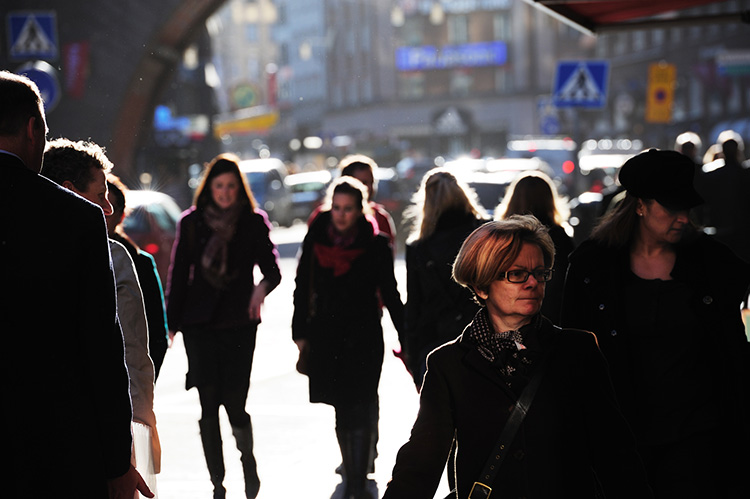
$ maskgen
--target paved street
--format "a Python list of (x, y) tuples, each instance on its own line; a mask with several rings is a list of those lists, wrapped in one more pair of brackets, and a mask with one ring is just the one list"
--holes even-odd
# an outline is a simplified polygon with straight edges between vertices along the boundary
[[(256, 443), (255, 452), (262, 484), (259, 499), (307, 498), (317, 499), (336, 498), (341, 478), (333, 472), (341, 460), (334, 430), (334, 413), (330, 406), (308, 403), (307, 378), (295, 372), (297, 349), (291, 339), (291, 320), (296, 248), (304, 233), (304, 226), (274, 230), (272, 236), (281, 249), (282, 283), (266, 300), (259, 330), (247, 409), (252, 416)], [(178, 335), (172, 349), (168, 352), (156, 387), (155, 408), (162, 447), (162, 472), (157, 477), (159, 499), (177, 499), (210, 498), (212, 489), (202, 452), (198, 428), (200, 409), (196, 390), (185, 391), (184, 383), (187, 365), (181, 335)], [(395, 331), (386, 314), (384, 321), (386, 352), (380, 388), (381, 408), (379, 454), (371, 486), (382, 496), (400, 446), (406, 441), (418, 408), (418, 397), (410, 378), (400, 362), (389, 352), (398, 345)], [(227, 475), (225, 482), (228, 499), (244, 498), (244, 486), (240, 461), (226, 416), (222, 411), (222, 429)], [(396, 268), (403, 300), (406, 298), (404, 261), (399, 257)], [(445, 479), (435, 497), (444, 497), (448, 491)]]

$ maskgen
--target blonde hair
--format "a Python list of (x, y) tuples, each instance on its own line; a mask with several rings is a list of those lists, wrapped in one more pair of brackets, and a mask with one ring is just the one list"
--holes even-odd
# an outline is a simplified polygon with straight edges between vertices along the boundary
[(517, 214), (532, 214), (544, 224), (549, 226), (554, 225), (562, 226), (567, 220), (569, 216), (569, 209), (564, 199), (559, 196), (555, 185), (548, 175), (540, 171), (530, 171), (516, 178), (509, 187), (502, 201), (495, 210), (495, 218), (499, 220)]
[(477, 219), (486, 218), (486, 213), (477, 200), (475, 192), (469, 187), (455, 177), (451, 172), (444, 168), (434, 168), (423, 177), (420, 187), (413, 197), (413, 204), (407, 210), (406, 217), (411, 219), (412, 231), (409, 242), (426, 239), (434, 233), (439, 219), (445, 212), (454, 210), (473, 215)]
[[(523, 244), (533, 244), (541, 249), (546, 269), (554, 266), (554, 245), (545, 225), (532, 215), (513, 215), (506, 219), (486, 223), (472, 232), (464, 242), (453, 265), (453, 279), (458, 283), (474, 291), (488, 292), (492, 282), (511, 267), (521, 251)], [(475, 296), (481, 305), (482, 300)]]

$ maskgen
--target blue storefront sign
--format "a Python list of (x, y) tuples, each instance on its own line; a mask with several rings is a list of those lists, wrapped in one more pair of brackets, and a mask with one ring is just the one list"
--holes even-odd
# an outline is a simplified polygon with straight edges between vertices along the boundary
[(399, 71), (415, 71), (445, 69), (467, 67), (502, 66), (507, 62), (507, 47), (505, 43), (500, 41), (485, 42), (439, 47), (430, 46), (412, 47), (401, 47), (396, 50), (396, 66)]

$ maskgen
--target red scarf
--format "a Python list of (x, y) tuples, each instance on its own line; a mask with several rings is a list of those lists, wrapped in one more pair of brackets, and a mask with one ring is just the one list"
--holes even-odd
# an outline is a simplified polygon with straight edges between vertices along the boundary
[(332, 268), (335, 277), (341, 276), (350, 270), (353, 261), (363, 253), (364, 249), (358, 248), (352, 249), (348, 249), (338, 246), (326, 246), (315, 242), (313, 249), (318, 263), (324, 268)]

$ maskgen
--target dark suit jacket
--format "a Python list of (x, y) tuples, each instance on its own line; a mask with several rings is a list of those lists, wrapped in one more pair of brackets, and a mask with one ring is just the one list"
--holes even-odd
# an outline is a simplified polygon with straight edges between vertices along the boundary
[[(535, 340), (526, 343), (530, 350), (540, 352), (555, 346), (547, 364), (547, 370), (531, 407), (512, 443), (493, 483), (493, 497), (521, 497), (541, 499), (595, 497), (595, 473), (608, 498), (641, 499), (652, 497), (641, 461), (637, 455), (634, 438), (618, 409), (603, 357), (598, 349), (593, 335), (582, 331), (555, 329), (547, 319), (541, 318)], [(516, 398), (495, 366), (483, 357), (468, 337), (472, 323), (458, 339), (432, 352), (427, 361), (427, 371), (421, 393), (419, 413), (409, 441), (399, 451), (391, 482), (383, 499), (431, 499), (439, 483), (454, 436), (457, 443), (456, 480), (459, 498), (466, 498), (492, 451), (507, 420)]]
[(56, 497), (67, 487), (75, 488), (77, 497), (106, 497), (106, 480), (123, 474), (129, 469), (131, 449), (131, 412), (122, 336), (116, 314), (115, 286), (104, 219), (101, 209), (27, 169), (17, 157), (0, 152), (0, 285), (3, 291), (0, 306), (4, 335), (2, 358), (3, 399), (8, 417), (5, 445), (11, 462), (8, 497)]

